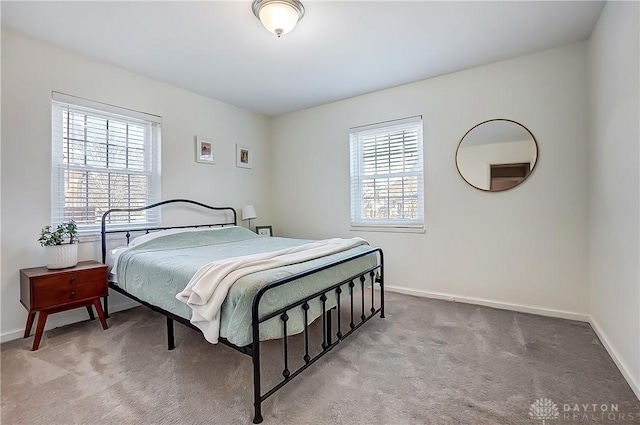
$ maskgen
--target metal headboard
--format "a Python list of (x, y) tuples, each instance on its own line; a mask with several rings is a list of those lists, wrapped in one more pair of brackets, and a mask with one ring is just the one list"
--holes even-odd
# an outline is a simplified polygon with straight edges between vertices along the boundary
[[(237, 225), (237, 211), (232, 207), (214, 207), (196, 201), (184, 199), (173, 199), (160, 202), (143, 207), (129, 209), (121, 208), (111, 209), (102, 214), (101, 225), (102, 259), (102, 263), (105, 263), (107, 248), (106, 234), (124, 233), (127, 239), (127, 245), (129, 242), (131, 232), (144, 232), (148, 233), (154, 231), (183, 228), (216, 227), (231, 225)], [(137, 212), (162, 206), (175, 203), (184, 203), (196, 205), (210, 210), (223, 211), (230, 211), (233, 215), (233, 221), (194, 225), (172, 226), (144, 227), (120, 228), (112, 230), (106, 230), (106, 222), (110, 214), (116, 212)]]

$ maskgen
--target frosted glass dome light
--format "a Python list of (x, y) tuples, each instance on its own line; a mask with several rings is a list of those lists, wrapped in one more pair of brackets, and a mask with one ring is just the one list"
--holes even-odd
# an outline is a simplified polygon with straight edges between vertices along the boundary
[(266, 29), (279, 37), (283, 34), (290, 32), (304, 15), (304, 7), (300, 1), (296, 0), (254, 0), (252, 7), (254, 15), (258, 18)]

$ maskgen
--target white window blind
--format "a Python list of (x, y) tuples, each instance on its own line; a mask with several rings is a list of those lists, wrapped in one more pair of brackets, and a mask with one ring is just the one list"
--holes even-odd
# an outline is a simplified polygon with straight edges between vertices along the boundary
[[(113, 208), (136, 208), (160, 201), (160, 145), (161, 123), (160, 117), (53, 92), (52, 109), (52, 224), (74, 219), (80, 231), (94, 231), (99, 229), (102, 213)], [(159, 223), (160, 217), (154, 210), (129, 213), (112, 213), (108, 223), (112, 225), (122, 224), (133, 227)]]
[(410, 118), (354, 128), (350, 132), (351, 184), (351, 226), (402, 228), (424, 228), (422, 117)]

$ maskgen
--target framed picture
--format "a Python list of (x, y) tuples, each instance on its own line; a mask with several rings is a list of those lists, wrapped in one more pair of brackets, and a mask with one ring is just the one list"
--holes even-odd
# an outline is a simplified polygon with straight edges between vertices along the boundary
[(252, 164), (253, 160), (251, 150), (250, 148), (236, 144), (236, 166), (243, 168), (252, 168)]
[(256, 226), (255, 229), (256, 233), (261, 236), (269, 236), (269, 237), (273, 236), (272, 226)]
[(196, 148), (195, 146), (196, 154), (196, 162), (200, 163), (215, 164), (214, 159), (215, 159), (214, 148), (214, 142), (209, 139), (204, 139), (196, 136)]

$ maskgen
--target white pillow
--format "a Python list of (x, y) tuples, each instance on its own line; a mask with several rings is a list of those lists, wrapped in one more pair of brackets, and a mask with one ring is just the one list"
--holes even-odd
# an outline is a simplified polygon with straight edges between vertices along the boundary
[(108, 250), (106, 255), (105, 262), (109, 266), (109, 270), (114, 277), (117, 273), (117, 265), (119, 256), (124, 252), (131, 248), (123, 245), (113, 249)]
[(224, 227), (210, 227), (193, 228), (173, 229), (169, 229), (158, 231), (154, 231), (144, 235), (136, 237), (129, 243), (129, 247), (133, 247), (160, 237), (180, 233), (201, 231), (216, 230), (226, 228), (237, 227), (235, 226), (226, 226)]

